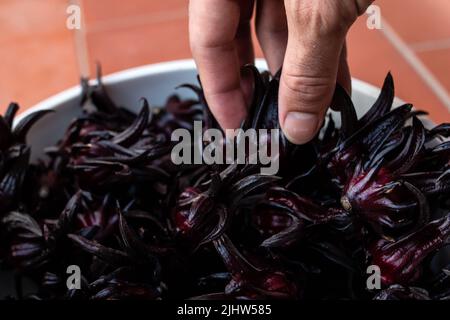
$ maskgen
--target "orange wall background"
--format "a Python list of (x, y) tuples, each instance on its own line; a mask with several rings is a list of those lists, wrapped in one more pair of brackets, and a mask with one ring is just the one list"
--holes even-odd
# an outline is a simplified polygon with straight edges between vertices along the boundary
[[(80, 36), (86, 45), (90, 71), (94, 70), (95, 61), (100, 61), (105, 74), (140, 65), (190, 57), (187, 28), (187, 0), (166, 0), (162, 1), (136, 0), (121, 1), (117, 0), (1, 0), (0, 5), (0, 92), (0, 113), (10, 101), (18, 101), (22, 106), (23, 110), (50, 96), (78, 83), (79, 73), (74, 33), (66, 28), (67, 8), (74, 1), (82, 6), (82, 19), (85, 33)], [(387, 72), (391, 70), (396, 80), (397, 96), (428, 112), (435, 122), (450, 122), (450, 0), (379, 0), (374, 3), (380, 7), (383, 18), (381, 30), (371, 30), (366, 26), (367, 16), (361, 17), (351, 31), (348, 38), (349, 60), (353, 76), (379, 86)], [(256, 51), (260, 57), (262, 52), (257, 46)]]

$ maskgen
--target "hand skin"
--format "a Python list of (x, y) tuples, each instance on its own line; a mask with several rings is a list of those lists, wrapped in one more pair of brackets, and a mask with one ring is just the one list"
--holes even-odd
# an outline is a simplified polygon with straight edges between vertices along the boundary
[(251, 94), (251, 82), (240, 71), (241, 66), (254, 62), (254, 55), (250, 24), (254, 7), (256, 4), (256, 34), (271, 72), (275, 73), (283, 66), (280, 83), (279, 100), (279, 120), (286, 137), (295, 144), (303, 144), (311, 140), (317, 133), (321, 126), (335, 89), (336, 81), (350, 92), (351, 88), (351, 80), (346, 57), (345, 37), (350, 27), (374, 0), (189, 0), (189, 29), (191, 50), (197, 65), (207, 101), (215, 117), (224, 129), (237, 129), (245, 117), (249, 98)]

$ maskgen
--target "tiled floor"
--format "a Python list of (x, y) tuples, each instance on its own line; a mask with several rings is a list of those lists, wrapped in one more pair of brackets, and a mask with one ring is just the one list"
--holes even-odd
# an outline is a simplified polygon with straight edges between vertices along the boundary
[[(395, 75), (398, 96), (429, 112), (436, 122), (450, 122), (450, 18), (450, 0), (378, 0), (384, 20), (382, 30), (369, 30), (366, 26), (366, 18), (362, 17), (351, 30), (348, 40), (349, 58), (353, 76), (379, 86), (389, 69)], [(0, 9), (0, 111), (3, 112), (5, 106), (10, 100), (18, 101), (26, 108), (39, 101), (78, 82), (78, 73), (73, 36), (65, 27), (67, 0), (0, 0)], [(148, 0), (77, 0), (82, 3), (86, 29), (86, 40), (91, 71), (95, 61), (101, 61), (105, 74), (138, 65), (190, 57), (187, 30), (187, 0), (152, 1)], [(261, 51), (257, 48), (256, 52), (261, 57)]]

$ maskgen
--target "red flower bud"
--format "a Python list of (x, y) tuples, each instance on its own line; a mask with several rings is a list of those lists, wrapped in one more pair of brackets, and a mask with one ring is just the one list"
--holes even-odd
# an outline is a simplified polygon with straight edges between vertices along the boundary
[(393, 242), (383, 239), (376, 242), (369, 250), (371, 257), (371, 264), (379, 266), (381, 272), (381, 279), (383, 284), (387, 286), (394, 284), (408, 285), (416, 280), (421, 271), (421, 264), (425, 258), (443, 246), (448, 242), (450, 235), (450, 215), (435, 221), (431, 222), (419, 230), (397, 241)]

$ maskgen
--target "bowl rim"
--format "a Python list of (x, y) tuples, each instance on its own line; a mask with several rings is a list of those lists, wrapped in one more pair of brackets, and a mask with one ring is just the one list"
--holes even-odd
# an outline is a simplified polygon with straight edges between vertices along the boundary
[[(177, 60), (146, 65), (130, 68), (103, 76), (102, 80), (105, 85), (114, 85), (129, 80), (148, 77), (149, 76), (167, 72), (184, 71), (196, 69), (196, 65), (193, 59), (183, 59)], [(65, 102), (78, 97), (81, 93), (81, 85), (77, 85), (62, 91), (43, 100), (24, 111), (18, 114), (14, 122), (15, 124), (22, 120), (25, 117), (34, 112), (43, 110), (54, 109)], [(379, 94), (381, 89), (364, 81), (352, 77), (352, 86), (360, 91), (369, 96), (376, 99)], [(259, 58), (255, 60), (255, 65), (261, 69), (267, 69), (267, 62), (263, 59)], [(89, 81), (94, 84), (98, 82), (94, 79)]]

